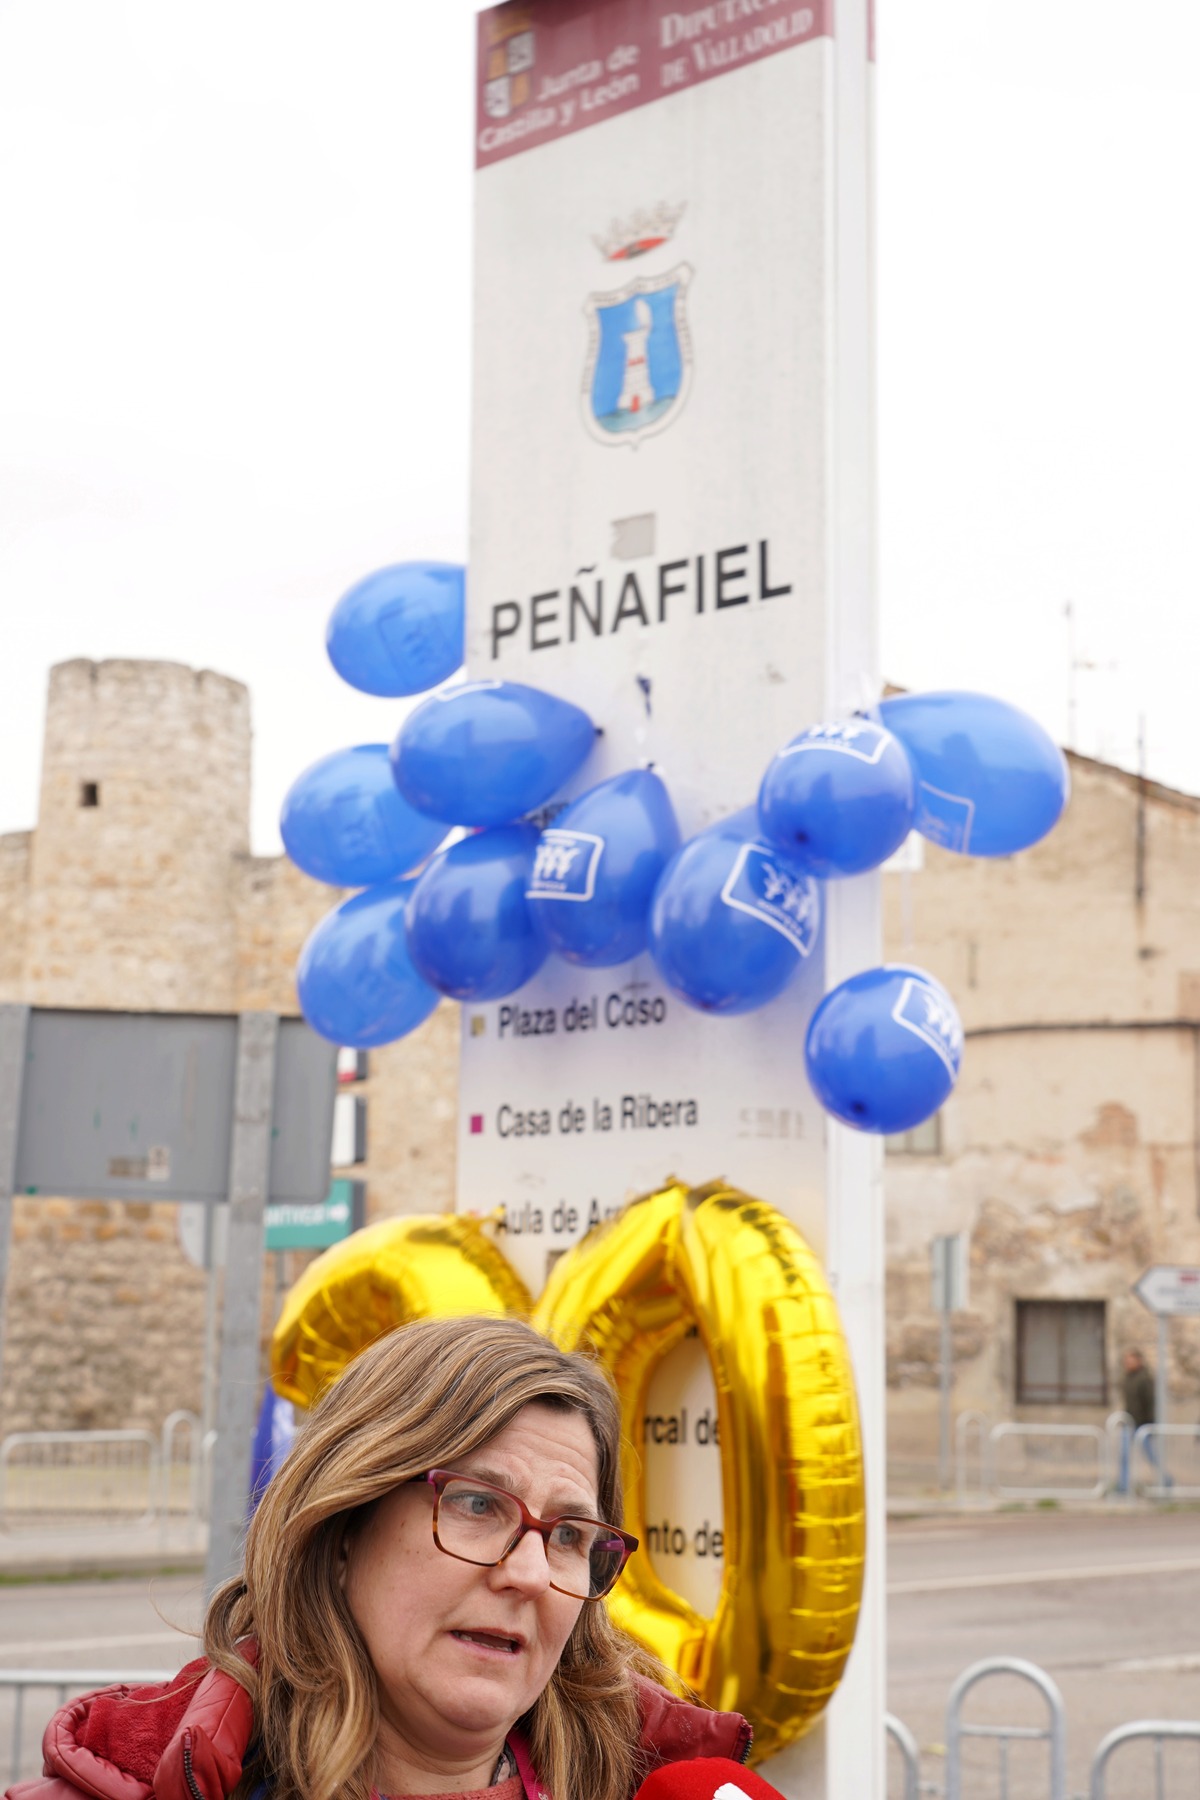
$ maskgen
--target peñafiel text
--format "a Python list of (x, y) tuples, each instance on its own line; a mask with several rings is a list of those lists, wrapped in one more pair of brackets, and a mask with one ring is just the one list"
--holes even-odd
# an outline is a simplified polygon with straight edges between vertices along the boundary
[(793, 592), (792, 583), (775, 580), (769, 540), (761, 539), (606, 576), (596, 573), (593, 567), (582, 569), (564, 586), (532, 595), (526, 600), (507, 599), (493, 604), (490, 610), (491, 660), (500, 660), (506, 645), (525, 645), (533, 652), (632, 629), (667, 624), (678, 617), (710, 614), (785, 597)]

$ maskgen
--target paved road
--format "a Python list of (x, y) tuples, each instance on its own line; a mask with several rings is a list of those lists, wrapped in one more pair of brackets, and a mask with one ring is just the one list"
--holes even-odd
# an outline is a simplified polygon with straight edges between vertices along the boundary
[[(201, 1586), (199, 1576), (77, 1581), (0, 1586), (0, 1792), (12, 1779), (16, 1697), (3, 1687), (5, 1669), (89, 1671), (94, 1686), (100, 1671), (174, 1671), (194, 1653), (194, 1639), (183, 1634), (197, 1626), (201, 1610)], [(27, 1692), (20, 1741), (20, 1774), (35, 1775), (42, 1765), (38, 1748), (42, 1729), (58, 1698), (52, 1689), (36, 1689)]]
[[(889, 1705), (916, 1733), (929, 1777), (941, 1780), (945, 1698), (955, 1676), (975, 1660), (998, 1655), (1028, 1658), (1053, 1675), (1068, 1711), (1068, 1792), (1082, 1794), (1094, 1745), (1116, 1724), (1142, 1717), (1200, 1719), (1200, 1517), (1197, 1513), (1073, 1515), (1064, 1513), (894, 1523), (889, 1533)], [(1042, 1703), (1008, 1679), (974, 1692), (965, 1716), (984, 1722), (1041, 1723)], [(1148, 1755), (1132, 1748), (1112, 1764), (1111, 1800), (1148, 1800), (1153, 1791)], [(1013, 1748), (1011, 1800), (1044, 1800), (1045, 1746), (1028, 1744)], [(979, 1740), (967, 1748), (971, 1800), (991, 1800), (997, 1759), (996, 1744)], [(1195, 1796), (1199, 1751), (1189, 1745), (1175, 1748), (1167, 1766), (1176, 1784), (1167, 1791)]]
[(198, 1627), (202, 1596), (199, 1576), (55, 1582), (0, 1587), (0, 1671), (16, 1667), (173, 1670), (194, 1653), (194, 1639), (182, 1634)]
[[(941, 1781), (945, 1699), (952, 1680), (965, 1666), (984, 1656), (1009, 1655), (1030, 1659), (1049, 1671), (1063, 1692), (1069, 1719), (1070, 1793), (1083, 1793), (1092, 1748), (1112, 1725), (1148, 1716), (1200, 1719), (1200, 1513), (1121, 1513), (1111, 1517), (1062, 1513), (894, 1522), (889, 1532), (889, 1706), (916, 1732), (928, 1777)], [(0, 1669), (21, 1667), (175, 1668), (193, 1652), (178, 1628), (195, 1629), (200, 1611), (200, 1580), (192, 1576), (101, 1582), (69, 1582), (0, 1588)], [(981, 1720), (1038, 1723), (1040, 1702), (1006, 1684), (975, 1692), (967, 1716)], [(1044, 1748), (1027, 1744), (1014, 1750), (1010, 1800), (1045, 1800)], [(993, 1800), (996, 1747), (981, 1740), (968, 1757), (970, 1800)], [(1154, 1791), (1147, 1764), (1115, 1765), (1110, 1800), (1147, 1800)], [(1196, 1795), (1200, 1751), (1178, 1749), (1174, 1793)], [(0, 1705), (0, 1757), (8, 1730), (6, 1709)]]

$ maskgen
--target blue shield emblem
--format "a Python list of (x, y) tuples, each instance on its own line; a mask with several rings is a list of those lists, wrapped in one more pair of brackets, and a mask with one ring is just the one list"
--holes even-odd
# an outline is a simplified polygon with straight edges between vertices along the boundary
[(636, 279), (614, 293), (590, 295), (585, 308), (589, 323), (589, 346), (582, 396), (585, 421), (590, 432), (601, 442), (634, 444), (643, 437), (665, 429), (682, 407), (691, 381), (691, 343), (685, 308), (686, 294), (693, 270), (683, 263), (660, 277)]

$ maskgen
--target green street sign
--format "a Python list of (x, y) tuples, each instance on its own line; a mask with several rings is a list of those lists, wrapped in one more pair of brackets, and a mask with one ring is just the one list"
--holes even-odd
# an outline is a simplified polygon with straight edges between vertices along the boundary
[(355, 1229), (355, 1182), (349, 1179), (335, 1179), (326, 1200), (317, 1204), (275, 1203), (266, 1207), (266, 1250), (273, 1251), (307, 1248), (326, 1248), (344, 1239)]

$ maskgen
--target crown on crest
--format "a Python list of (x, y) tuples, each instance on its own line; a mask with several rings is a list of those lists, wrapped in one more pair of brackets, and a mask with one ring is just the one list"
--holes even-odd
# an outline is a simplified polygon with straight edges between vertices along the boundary
[(649, 251), (670, 240), (686, 208), (686, 201), (675, 205), (661, 201), (651, 208), (638, 210), (626, 221), (613, 220), (606, 235), (593, 237), (593, 241), (605, 259), (611, 261), (630, 260)]

